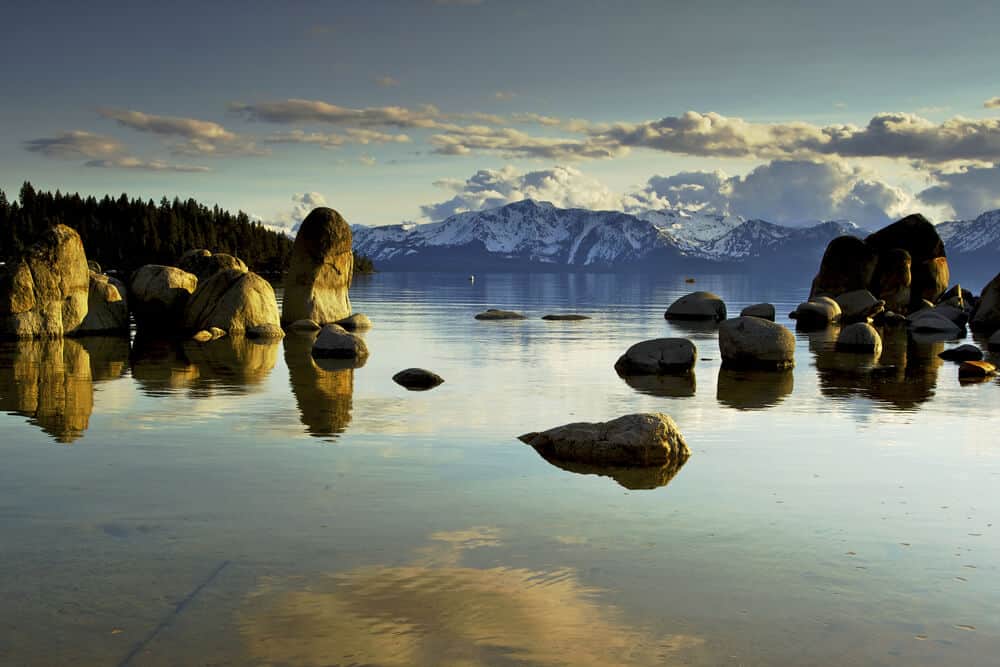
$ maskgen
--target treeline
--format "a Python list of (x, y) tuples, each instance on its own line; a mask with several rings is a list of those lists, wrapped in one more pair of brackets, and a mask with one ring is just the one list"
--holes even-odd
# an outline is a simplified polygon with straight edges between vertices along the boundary
[[(26, 181), (21, 189), (16, 202), (9, 201), (5, 193), (0, 189), (0, 259), (7, 261), (18, 256), (37, 236), (51, 225), (63, 223), (80, 233), (88, 259), (96, 260), (103, 267), (129, 272), (145, 264), (172, 264), (186, 251), (198, 248), (234, 255), (244, 260), (253, 271), (267, 275), (277, 275), (286, 271), (291, 256), (292, 240), (282, 233), (267, 228), (241, 211), (234, 214), (215, 206), (210, 208), (190, 199), (186, 200), (162, 198), (159, 203), (121, 195), (116, 200), (107, 195), (100, 199), (72, 194), (38, 192)], [(370, 259), (356, 256), (356, 271), (364, 272), (373, 270)]]

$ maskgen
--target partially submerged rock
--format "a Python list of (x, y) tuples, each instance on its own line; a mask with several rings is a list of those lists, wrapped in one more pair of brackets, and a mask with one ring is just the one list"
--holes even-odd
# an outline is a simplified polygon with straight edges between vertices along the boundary
[(774, 305), (767, 303), (761, 303), (748, 306), (743, 309), (740, 314), (742, 316), (750, 316), (759, 318), (774, 322), (776, 314)]
[(489, 309), (475, 315), (475, 319), (480, 320), (522, 320), (527, 318), (519, 312), (496, 309)]
[(933, 308), (929, 308), (917, 312), (909, 318), (909, 324), (910, 328), (913, 332), (924, 333), (937, 333), (950, 335), (956, 337), (964, 333), (964, 328), (958, 325), (950, 319)]
[(725, 303), (718, 295), (705, 291), (697, 291), (681, 297), (672, 303), (665, 312), (664, 317), (669, 320), (709, 320), (717, 322), (724, 320), (727, 314)]
[(690, 340), (682, 338), (659, 338), (634, 344), (616, 361), (615, 369), (619, 376), (689, 373), (693, 367), (697, 358), (697, 348)]
[(278, 337), (282, 336), (277, 302), (273, 288), (266, 280), (254, 273), (235, 269), (222, 269), (198, 284), (185, 309), (183, 327), (191, 332), (216, 327), (226, 331), (231, 335), (270, 332), (266, 337)]
[(607, 422), (579, 422), (553, 428), (543, 432), (534, 432), (521, 435), (519, 439), (532, 446), (545, 458), (582, 463), (630, 466), (660, 466), (677, 457), (686, 458), (690, 455), (690, 450), (672, 419), (661, 413), (639, 413), (627, 415)]
[(0, 267), (0, 338), (24, 339), (58, 337), (75, 334), (87, 315), (90, 284), (90, 273), (81, 240), (76, 231), (62, 224), (47, 229), (39, 240), (19, 259), (8, 266)]
[(959, 368), (959, 380), (977, 380), (990, 378), (996, 374), (996, 368), (994, 364), (984, 361), (964, 361)]
[(582, 321), (592, 319), (588, 316), (577, 314), (547, 314), (542, 317), (541, 320), (552, 321)]
[(321, 330), (312, 346), (312, 356), (319, 358), (344, 359), (353, 360), (363, 363), (369, 355), (367, 347), (363, 339), (359, 335), (349, 332), (336, 324), (327, 324)]
[(155, 329), (159, 332), (175, 330), (182, 326), (185, 309), (191, 296), (198, 286), (198, 280), (195, 275), (174, 267), (159, 265), (144, 265), (133, 274), (129, 287), (129, 300), (138, 327)]
[(348, 291), (353, 272), (352, 235), (350, 226), (337, 211), (326, 207), (320, 207), (313, 210), (303, 221), (296, 236), (289, 267), (286, 277), (281, 323), (287, 325), (298, 320), (311, 319), (322, 325), (342, 320), (352, 314)]
[(882, 348), (881, 338), (877, 330), (866, 322), (856, 322), (845, 327), (841, 330), (836, 342), (835, 347), (838, 351), (870, 354), (877, 357), (881, 354)]
[(794, 367), (795, 337), (785, 326), (747, 315), (724, 321), (719, 328), (719, 343), (723, 367), (749, 369), (776, 370)]
[(841, 311), (839, 304), (833, 298), (822, 296), (818, 296), (809, 301), (801, 303), (788, 317), (797, 321), (797, 326), (804, 329), (822, 329), (840, 321)]
[(407, 368), (395, 374), (392, 379), (398, 384), (410, 390), (426, 390), (431, 389), (445, 382), (440, 376), (428, 370), (419, 368)]
[(975, 345), (969, 344), (964, 344), (959, 346), (945, 350), (937, 355), (942, 359), (952, 361), (978, 361), (983, 359), (983, 353), (981, 349)]
[(849, 292), (839, 295), (835, 299), (841, 311), (841, 321), (847, 324), (857, 322), (865, 322), (875, 317), (884, 311), (885, 301), (875, 298), (866, 288)]
[(365, 315), (361, 313), (355, 313), (334, 323), (348, 331), (353, 331), (370, 329), (372, 325), (371, 320)]

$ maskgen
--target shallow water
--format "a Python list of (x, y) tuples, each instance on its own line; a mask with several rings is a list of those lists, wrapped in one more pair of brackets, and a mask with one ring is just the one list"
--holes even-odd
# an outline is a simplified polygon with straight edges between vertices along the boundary
[[(225, 339), (204, 345), (91, 338), (0, 347), (0, 560), (0, 665), (883, 665), (990, 665), (1000, 653), (1000, 447), (996, 443), (999, 383), (961, 386), (955, 365), (935, 357), (952, 341), (915, 341), (888, 333), (882, 359), (875, 369), (832, 352), (833, 331), (798, 335), (797, 366), (792, 373), (752, 374), (721, 371), (714, 327), (674, 327), (661, 317), (669, 302), (694, 288), (719, 292), (734, 314), (751, 302), (772, 301), (781, 321), (806, 292), (735, 276), (700, 276), (694, 287), (679, 280), (600, 275), (492, 275), (380, 274), (357, 281), (351, 300), (376, 323), (365, 335), (372, 357), (358, 370), (313, 362), (308, 338), (293, 335), (274, 345)], [(601, 420), (636, 411), (663, 411), (674, 417), (694, 453), (679, 470), (644, 473), (552, 466), (515, 436), (576, 420)], [(622, 381), (613, 370), (614, 360), (634, 341), (678, 334), (694, 339), (701, 356), (694, 381)], [(447, 380), (431, 392), (407, 392), (390, 379), (409, 365), (430, 368)], [(530, 320), (480, 323), (471, 315), (488, 307), (521, 309)], [(582, 311), (593, 320), (546, 323), (541, 314)]]

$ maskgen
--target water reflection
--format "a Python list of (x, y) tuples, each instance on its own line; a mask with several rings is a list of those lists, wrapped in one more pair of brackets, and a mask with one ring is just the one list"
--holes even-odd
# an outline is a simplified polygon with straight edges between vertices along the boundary
[(943, 361), (937, 356), (944, 348), (944, 340), (929, 340), (909, 334), (905, 328), (896, 326), (880, 329), (883, 345), (881, 357), (876, 361), (870, 356), (839, 352), (833, 350), (833, 343), (827, 339), (810, 340), (809, 349), (814, 354), (821, 392), (826, 396), (840, 398), (858, 396), (877, 401), (892, 409), (913, 410), (934, 396), (938, 373)]
[(684, 337), (696, 340), (713, 340), (717, 338), (718, 325), (719, 323), (713, 320), (668, 320), (668, 326), (675, 330), (679, 337)]
[(188, 389), (192, 397), (203, 398), (217, 393), (244, 394), (259, 387), (274, 368), (278, 357), (279, 342), (268, 339), (260, 340), (229, 336), (205, 343), (137, 337), (132, 348), (132, 374), (144, 392), (154, 397)]
[(680, 457), (671, 460), (661, 467), (630, 467), (604, 466), (559, 460), (546, 456), (539, 451), (540, 456), (553, 466), (577, 474), (602, 476), (611, 478), (621, 486), (630, 490), (650, 490), (665, 486), (674, 478), (687, 461), (687, 457)]
[(101, 337), (75, 339), (46, 339), (0, 343), (0, 409), (29, 417), (29, 422), (36, 425), (60, 443), (71, 443), (80, 438), (88, 427), (93, 408), (94, 383), (121, 377), (125, 370), (128, 357), (128, 343), (126, 339)]
[(717, 401), (722, 405), (744, 411), (766, 409), (777, 405), (793, 392), (794, 384), (794, 372), (790, 369), (775, 371), (743, 370), (721, 368), (717, 379)]
[(696, 381), (694, 373), (685, 373), (678, 375), (651, 375), (627, 376), (622, 378), (630, 387), (641, 393), (653, 396), (676, 398), (685, 398), (694, 396), (696, 389)]
[(574, 569), (536, 570), (502, 566), (482, 569), (462, 565), (464, 551), (499, 545), (494, 528), (431, 535), (438, 544), (422, 550), (414, 563), (392, 566), (365, 566), (344, 573), (295, 578), (268, 578), (248, 597), (240, 614), (240, 631), (249, 654), (256, 663), (319, 666), (342, 664), (396, 666), (423, 665), (459, 666), (486, 665), (575, 665), (582, 666), (669, 664), (670, 659), (705, 643), (701, 638), (688, 635), (657, 636), (646, 628), (629, 625), (618, 607), (600, 602), (601, 591), (584, 585)]
[(311, 353), (314, 336), (292, 332), (283, 340), (285, 362), (289, 372), (291, 388), (296, 400), (302, 421), (310, 435), (321, 437), (330, 437), (342, 433), (350, 423), (351, 417), (354, 376), (354, 362), (348, 360), (326, 359), (315, 359)]

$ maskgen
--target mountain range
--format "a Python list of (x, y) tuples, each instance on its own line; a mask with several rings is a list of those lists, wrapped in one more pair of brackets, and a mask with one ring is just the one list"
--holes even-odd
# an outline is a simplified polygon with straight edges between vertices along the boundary
[[(549, 203), (528, 199), (489, 210), (459, 213), (437, 223), (353, 227), (355, 252), (371, 257), (379, 270), (505, 270), (564, 271), (723, 272), (765, 270), (781, 274), (814, 274), (828, 242), (839, 235), (867, 236), (868, 231), (849, 221), (827, 221), (803, 227), (784, 226), (761, 220), (677, 210), (655, 210), (637, 214), (556, 207)], [(1000, 270), (1000, 211), (988, 212), (974, 220), (943, 223), (937, 227), (946, 244), (950, 264), (972, 262), (984, 265), (985, 272)]]

